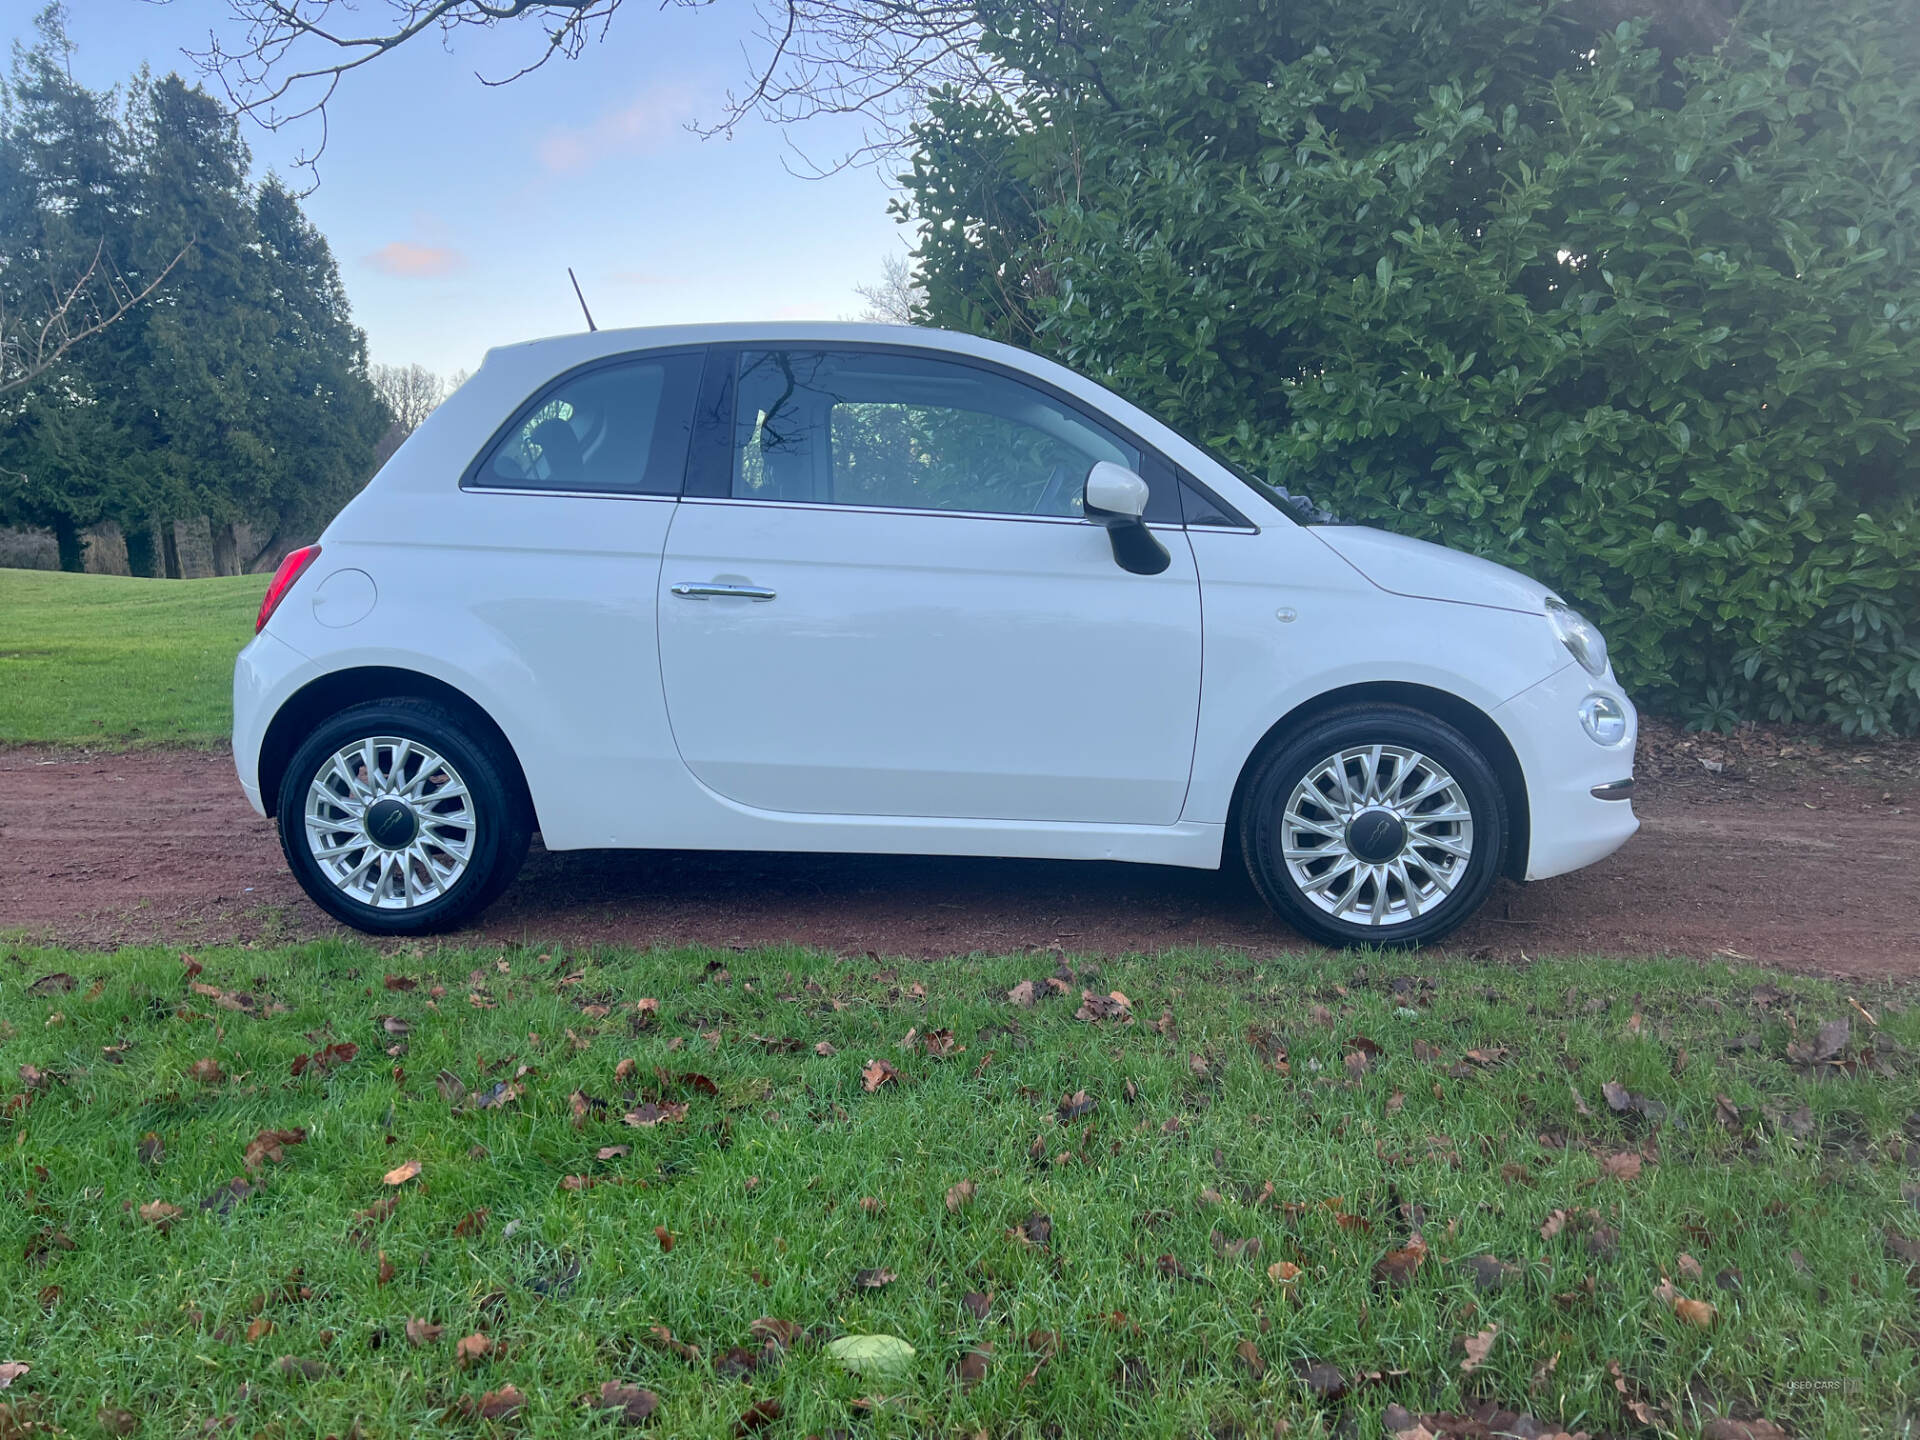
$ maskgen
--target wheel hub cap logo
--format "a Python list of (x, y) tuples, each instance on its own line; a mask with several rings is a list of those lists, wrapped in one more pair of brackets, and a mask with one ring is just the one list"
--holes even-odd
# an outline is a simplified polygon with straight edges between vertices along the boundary
[(411, 843), (417, 831), (417, 825), (411, 809), (400, 801), (389, 799), (378, 802), (367, 810), (365, 818), (366, 833), (377, 845), (390, 850), (400, 849)]
[(1406, 845), (1407, 833), (1405, 825), (1397, 816), (1386, 810), (1368, 810), (1355, 817), (1348, 827), (1347, 838), (1348, 847), (1357, 858), (1368, 863), (1383, 863), (1396, 857)]

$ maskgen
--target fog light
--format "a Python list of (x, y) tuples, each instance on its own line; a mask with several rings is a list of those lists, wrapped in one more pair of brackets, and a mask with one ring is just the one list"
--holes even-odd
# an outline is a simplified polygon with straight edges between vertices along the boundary
[(1627, 733), (1627, 719), (1625, 710), (1618, 701), (1609, 696), (1595, 693), (1588, 696), (1579, 707), (1579, 716), (1584, 729), (1595, 742), (1604, 746), (1614, 746), (1621, 743)]

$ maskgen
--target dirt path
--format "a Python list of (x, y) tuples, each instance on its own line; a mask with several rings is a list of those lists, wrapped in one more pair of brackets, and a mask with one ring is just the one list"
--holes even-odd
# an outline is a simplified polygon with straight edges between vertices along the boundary
[[(1109, 864), (921, 858), (598, 852), (551, 854), (536, 849), (518, 883), (469, 935), (503, 941), (744, 944), (789, 941), (831, 950), (919, 956), (1057, 946), (1084, 954), (1219, 944), (1268, 954), (1300, 943), (1265, 911), (1240, 875)], [(1807, 971), (1867, 977), (1920, 977), (1920, 785), (1862, 785), (1814, 775), (1776, 786), (1740, 779), (1654, 780), (1639, 809), (1644, 829), (1621, 853), (1583, 872), (1525, 887), (1503, 884), (1481, 916), (1449, 944), (1452, 951), (1508, 956), (1562, 952), (1721, 954)], [(0, 751), (0, 926), (54, 942), (91, 946), (293, 938), (344, 933), (305, 901), (285, 869), (272, 827), (246, 808), (225, 753), (58, 754), (33, 749)]]

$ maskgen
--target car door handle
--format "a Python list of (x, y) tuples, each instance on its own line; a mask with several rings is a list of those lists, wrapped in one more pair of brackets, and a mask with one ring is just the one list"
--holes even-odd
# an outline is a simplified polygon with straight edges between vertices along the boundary
[(760, 602), (770, 601), (776, 598), (776, 592), (771, 589), (739, 584), (682, 582), (674, 584), (670, 590), (677, 597), (702, 599), (717, 598), (740, 598)]

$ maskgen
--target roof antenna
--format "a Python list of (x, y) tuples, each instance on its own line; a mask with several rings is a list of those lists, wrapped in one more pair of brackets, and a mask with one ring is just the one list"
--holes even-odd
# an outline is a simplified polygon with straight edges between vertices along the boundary
[(589, 310), (578, 282), (571, 267), (567, 267), (569, 277), (581, 305), (590, 332), (597, 332), (597, 327)]

